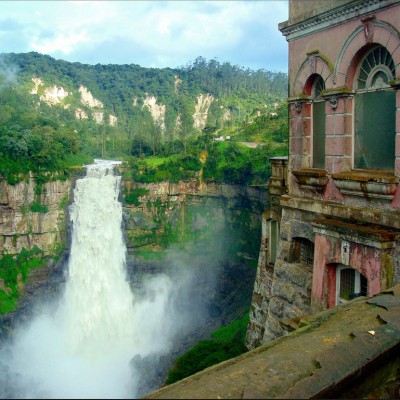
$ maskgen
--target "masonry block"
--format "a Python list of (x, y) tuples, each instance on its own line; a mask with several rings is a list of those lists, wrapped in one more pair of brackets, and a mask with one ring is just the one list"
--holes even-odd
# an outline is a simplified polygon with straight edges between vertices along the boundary
[(291, 137), (290, 140), (290, 154), (301, 154), (303, 150), (303, 138), (301, 137)]
[(344, 115), (344, 133), (347, 134), (352, 134), (353, 130), (353, 119), (352, 115)]
[(303, 132), (304, 136), (310, 136), (311, 134), (311, 119), (309, 118), (304, 118), (303, 121)]
[(395, 165), (395, 175), (400, 177), (400, 158), (397, 158), (396, 156)]
[(309, 117), (310, 119), (311, 115), (311, 107), (312, 107), (311, 103), (304, 103), (303, 106), (303, 116), (305, 117)]
[(396, 106), (399, 110), (400, 109), (400, 89), (396, 91)]
[(400, 133), (398, 133), (396, 134), (395, 143), (395, 153), (396, 157), (399, 157), (400, 159)]
[(293, 137), (301, 137), (303, 134), (303, 119), (300, 117), (296, 117), (298, 118), (292, 118), (290, 121), (290, 135)]
[(400, 110), (399, 108), (396, 112), (396, 133), (400, 133)]
[(326, 139), (326, 155), (342, 155), (346, 152), (344, 152), (345, 144), (345, 138), (346, 137), (337, 135), (338, 136), (327, 136)]
[(333, 135), (335, 132), (335, 115), (327, 115), (325, 121), (325, 131), (326, 135)]

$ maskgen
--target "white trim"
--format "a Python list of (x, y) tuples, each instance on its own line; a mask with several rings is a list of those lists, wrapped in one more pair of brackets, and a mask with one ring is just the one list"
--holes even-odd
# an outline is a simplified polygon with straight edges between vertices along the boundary
[(349, 269), (355, 272), (354, 280), (354, 289), (353, 293), (360, 293), (361, 289), (361, 277), (360, 272), (354, 269), (347, 265), (339, 264), (336, 268), (336, 305), (342, 304), (347, 302), (348, 300), (339, 297), (340, 289), (340, 272), (345, 269)]

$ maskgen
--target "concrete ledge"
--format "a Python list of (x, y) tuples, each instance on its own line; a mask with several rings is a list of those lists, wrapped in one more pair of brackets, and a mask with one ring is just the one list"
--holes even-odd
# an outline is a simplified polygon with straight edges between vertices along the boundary
[[(386, 375), (394, 374), (389, 367), (398, 368), (400, 363), (400, 285), (370, 298), (362, 297), (332, 309), (301, 319), (297, 325), (301, 327), (290, 334), (268, 343), (238, 357), (209, 368), (183, 380), (148, 394), (145, 398), (176, 399), (184, 398), (199, 399), (238, 398), (337, 398), (351, 394), (349, 398), (361, 398), (374, 393), (386, 382)], [(399, 378), (397, 375), (397, 392)], [(384, 371), (385, 366), (389, 371)]]

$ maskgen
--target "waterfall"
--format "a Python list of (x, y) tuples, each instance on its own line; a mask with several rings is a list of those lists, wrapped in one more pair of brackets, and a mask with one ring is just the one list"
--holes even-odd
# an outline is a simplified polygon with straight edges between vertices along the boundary
[(126, 278), (125, 258), (126, 250), (121, 229), (122, 215), (122, 206), (118, 200), (120, 177), (113, 174), (112, 162), (100, 161), (88, 167), (86, 177), (77, 181), (74, 193), (74, 203), (71, 208), (71, 220), (73, 224), (73, 232), (67, 284), (64, 299), (65, 326), (70, 350), (83, 355), (93, 361), (119, 353), (126, 354), (126, 347), (132, 347), (134, 334), (133, 296)]
[(170, 350), (168, 333), (172, 320), (169, 316), (172, 288), (170, 277), (162, 274), (149, 280), (142, 289), (140, 298), (135, 298), (126, 279), (126, 248), (121, 227), (122, 219), (122, 206), (118, 200), (121, 177), (115, 175), (113, 168), (117, 162), (97, 160), (93, 165), (86, 166), (87, 172), (85, 177), (77, 180), (74, 192), (74, 202), (70, 209), (73, 232), (65, 290), (57, 306), (43, 311), (30, 322), (16, 333), (12, 344), (2, 349), (0, 355), (0, 398), (134, 398), (140, 391), (140, 380), (143, 374), (137, 361), (151, 354), (162, 354)]

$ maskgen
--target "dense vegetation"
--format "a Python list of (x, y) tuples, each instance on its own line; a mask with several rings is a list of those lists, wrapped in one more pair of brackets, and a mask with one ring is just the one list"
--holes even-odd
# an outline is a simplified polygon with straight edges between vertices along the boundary
[(203, 340), (199, 342), (187, 352), (177, 359), (173, 368), (169, 370), (166, 380), (166, 384), (171, 384), (221, 362), (237, 356), (245, 352), (246, 348), (244, 343), (248, 321), (248, 313), (243, 317), (230, 324), (215, 331), (211, 334), (212, 338), (209, 340)]
[(31, 269), (37, 268), (45, 265), (45, 259), (42, 251), (36, 245), (30, 250), (23, 248), (19, 254), (15, 256), (8, 254), (3, 255), (0, 259), (0, 278), (4, 287), (0, 287), (0, 315), (14, 310), (17, 301), (19, 297), (20, 288), (25, 282)]
[[(223, 170), (223, 164), (228, 165), (233, 160), (227, 160), (224, 148), (212, 145), (214, 140), (221, 136), (230, 136), (231, 141), (254, 141), (266, 143), (268, 155), (275, 154), (275, 144), (284, 144), (276, 150), (281, 153), (286, 144), (287, 125), (285, 100), (287, 81), (286, 74), (262, 70), (254, 71), (214, 60), (208, 61), (201, 57), (183, 67), (175, 69), (144, 68), (137, 65), (90, 65), (66, 62), (33, 52), (21, 54), (3, 54), (0, 61), (0, 173), (11, 181), (16, 174), (30, 170), (64, 170), (73, 164), (80, 165), (95, 158), (110, 158), (127, 159), (131, 156), (141, 159), (153, 156), (169, 158), (173, 155), (177, 156), (173, 162), (169, 159), (163, 167), (169, 168), (167, 175), (181, 162), (199, 155), (202, 150), (207, 151), (206, 179), (216, 172), (218, 180), (231, 179)], [(199, 94), (210, 94), (214, 99), (208, 111), (205, 128), (199, 130), (194, 127), (193, 116)], [(143, 107), (146, 96), (155, 96), (159, 105), (165, 106), (164, 127), (155, 121), (147, 107)], [(61, 103), (49, 105), (41, 97), (47, 88), (54, 86), (69, 93)], [(101, 104), (96, 110), (82, 103), (79, 90), (82, 84)], [(34, 86), (32, 78), (40, 78), (43, 84), (37, 87), (37, 93), (31, 93)], [(95, 110), (103, 112), (103, 123), (96, 122), (94, 116)], [(78, 109), (87, 113), (87, 119), (77, 119), (75, 114)], [(118, 118), (115, 125), (108, 123), (110, 116)], [(195, 171), (189, 168), (189, 177)], [(240, 161), (236, 167), (247, 163)]]
[[(261, 70), (256, 71), (199, 57), (195, 61), (176, 69), (143, 68), (137, 65), (89, 65), (56, 60), (49, 56), (32, 52), (21, 54), (1, 54), (0, 59), (0, 179), (6, 179), (10, 185), (27, 178), (31, 170), (36, 181), (35, 200), (28, 205), (31, 212), (46, 213), (48, 208), (40, 203), (42, 184), (51, 179), (67, 179), (72, 168), (93, 162), (93, 158), (110, 158), (128, 161), (127, 177), (132, 177), (137, 184), (167, 180), (171, 182), (193, 178), (205, 181), (226, 182), (238, 184), (265, 184), (270, 173), (269, 157), (287, 154), (287, 109), (286, 105), (287, 77), (284, 73)], [(2, 274), (14, 268), (24, 278), (29, 268), (24, 265), (36, 265), (41, 256), (37, 253), (27, 256), (24, 250), (23, 255), (2, 255), (0, 269)], [(200, 128), (194, 125), (194, 111), (200, 95), (213, 97), (204, 126)], [(155, 96), (158, 105), (165, 107), (164, 125), (160, 124), (144, 105), (148, 96)], [(7, 287), (12, 287), (12, 294), (0, 289), (1, 301), (9, 300), (12, 308), (18, 292), (14, 277), (0, 275)], [(130, 192), (124, 193), (126, 203), (138, 205), (146, 189), (134, 185)], [(42, 97), (51, 88), (67, 94), (60, 102), (50, 103)], [(95, 106), (84, 103), (79, 90), (83, 85), (98, 102)], [(103, 121), (96, 120), (95, 113), (102, 111)], [(77, 118), (77, 111), (87, 114), (85, 118)], [(245, 142), (256, 142), (257, 146), (249, 147)], [(117, 123), (111, 124), (111, 116), (116, 118)]]

